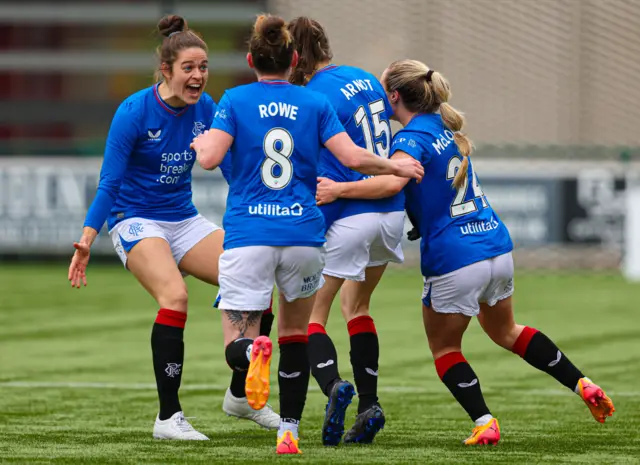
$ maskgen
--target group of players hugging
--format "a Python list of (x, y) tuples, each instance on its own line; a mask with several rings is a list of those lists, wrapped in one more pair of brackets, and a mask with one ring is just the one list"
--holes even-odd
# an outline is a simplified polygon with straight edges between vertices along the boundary
[[(515, 323), (512, 306), (514, 269), (510, 234), (484, 195), (471, 159), (472, 143), (462, 131), (465, 119), (449, 102), (451, 87), (443, 75), (417, 60), (404, 59), (390, 63), (379, 78), (357, 67), (333, 64), (328, 37), (320, 22), (301, 16), (288, 23), (278, 16), (260, 15), (255, 22), (246, 59), (258, 81), (227, 90), (217, 105), (204, 91), (208, 77), (207, 45), (181, 16), (171, 15), (160, 19), (157, 83), (126, 98), (115, 113), (107, 139), (98, 191), (90, 208), (69, 269), (71, 286), (85, 285), (91, 245), (106, 221), (118, 257), (160, 306), (150, 336), (160, 407), (152, 434), (157, 439), (208, 440), (184, 418), (178, 395), (184, 361), (183, 333), (188, 310), (187, 274), (220, 288), (215, 305), (221, 311), (226, 360), (233, 372), (223, 403), (223, 412), (277, 431), (276, 454), (299, 454), (299, 429), (311, 372), (328, 401), (321, 434), (323, 444), (371, 443), (386, 422), (377, 394), (379, 347), (376, 327), (370, 313), (370, 299), (388, 264), (404, 261), (401, 245), (406, 213), (412, 224), (411, 239), (421, 238), (422, 317), (438, 376), (475, 424), (464, 445), (497, 444), (501, 428), (485, 403), (477, 376), (461, 352), (462, 337), (473, 316), (493, 341), (548, 374), (581, 397), (599, 423), (614, 412), (613, 402), (541, 331)], [(219, 167), (229, 185), (224, 230), (199, 214), (192, 202), (191, 171), (196, 160), (206, 171)], [(337, 293), (349, 335), (354, 385), (340, 376), (336, 349), (324, 326)], [(267, 405), (272, 344), (269, 337), (274, 317), (271, 309), (274, 284), (278, 291), (279, 415)], [(346, 410), (357, 392), (358, 404), (354, 425), (344, 433)], [(393, 136), (389, 120), (397, 121), (403, 127)]]

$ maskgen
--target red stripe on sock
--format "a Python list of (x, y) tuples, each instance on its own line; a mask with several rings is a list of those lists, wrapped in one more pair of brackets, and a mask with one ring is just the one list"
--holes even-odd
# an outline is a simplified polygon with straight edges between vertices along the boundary
[(468, 363), (464, 357), (461, 352), (451, 352), (442, 356), (435, 360), (435, 364), (438, 375), (441, 380), (448, 370), (455, 365), (459, 363)]
[(366, 315), (357, 317), (349, 321), (347, 325), (349, 335), (353, 336), (360, 333), (370, 333), (377, 334), (376, 328), (373, 320), (370, 316)]
[(168, 326), (183, 328), (185, 327), (186, 320), (187, 318), (187, 314), (183, 312), (180, 312), (168, 309), (161, 308), (158, 312), (155, 322), (156, 323)]
[(514, 344), (512, 348), (512, 352), (524, 358), (527, 348), (532, 338), (538, 331), (537, 329), (526, 326), (524, 328)]
[(270, 303), (268, 309), (264, 310), (263, 313), (264, 314), (271, 314), (273, 313), (272, 309), (273, 303), (273, 298), (271, 298)]
[(306, 344), (308, 341), (308, 336), (306, 335), (294, 335), (292, 336), (279, 337), (278, 340), (278, 344), (280, 345), (296, 343), (302, 343)]
[(318, 323), (310, 323), (308, 326), (308, 336), (310, 336), (313, 334), (324, 334), (326, 335), (327, 333), (324, 326)]

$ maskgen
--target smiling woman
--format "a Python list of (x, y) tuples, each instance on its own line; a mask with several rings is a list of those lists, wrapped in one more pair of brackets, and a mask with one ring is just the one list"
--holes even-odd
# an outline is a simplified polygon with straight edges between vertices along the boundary
[(156, 80), (162, 81), (158, 89), (160, 95), (165, 102), (173, 106), (180, 106), (197, 103), (205, 87), (208, 77), (208, 69), (207, 46), (203, 39), (194, 31), (189, 29), (185, 19), (176, 15), (170, 15), (163, 18), (158, 25), (158, 31), (165, 38), (157, 50), (160, 63), (160, 67), (156, 74)]
[[(74, 288), (86, 284), (86, 273), (91, 247), (99, 231), (107, 221), (114, 248), (125, 266), (154, 298), (159, 308), (151, 334), (152, 355), (160, 406), (153, 433), (155, 439), (206, 440), (205, 436), (194, 429), (184, 417), (178, 395), (184, 361), (183, 333), (187, 317), (188, 297), (184, 276), (189, 274), (209, 284), (218, 285), (218, 264), (222, 249), (224, 234), (222, 230), (199, 214), (192, 201), (191, 173), (196, 157), (189, 147), (191, 140), (212, 125), (216, 104), (204, 90), (208, 78), (206, 44), (196, 33), (188, 29), (184, 18), (173, 15), (163, 18), (157, 26), (163, 38), (157, 52), (160, 62), (158, 73), (159, 82), (130, 96), (121, 104), (113, 118), (107, 141), (97, 194), (87, 214), (81, 239), (73, 245), (76, 249), (69, 270), (68, 278)], [(225, 397), (222, 409), (230, 415), (250, 419), (265, 427), (277, 427), (280, 418), (268, 407), (257, 413), (250, 408), (244, 394), (246, 370), (234, 372), (230, 388)], [(261, 313), (248, 320), (247, 315), (239, 315), (244, 319), (243, 334), (247, 337), (257, 337), (261, 330), (268, 333), (271, 325), (261, 327)]]

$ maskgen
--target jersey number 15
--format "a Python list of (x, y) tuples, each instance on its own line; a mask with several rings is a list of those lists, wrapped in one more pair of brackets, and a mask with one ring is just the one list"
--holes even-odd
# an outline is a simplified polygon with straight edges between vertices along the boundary
[[(364, 106), (360, 106), (354, 114), (354, 120), (357, 126), (362, 128), (367, 150), (380, 156), (388, 158), (391, 134), (391, 130), (388, 121), (380, 118), (385, 109), (384, 100), (381, 99), (370, 103), (368, 105), (372, 118), (373, 126), (373, 134), (367, 115), (366, 111)], [(378, 138), (385, 134), (386, 143), (376, 142), (374, 148), (374, 137)]]

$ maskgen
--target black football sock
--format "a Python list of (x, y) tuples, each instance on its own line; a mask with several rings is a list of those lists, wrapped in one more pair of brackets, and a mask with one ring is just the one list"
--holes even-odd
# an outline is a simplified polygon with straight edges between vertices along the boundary
[(233, 370), (231, 380), (230, 387), (230, 391), (233, 396), (237, 398), (246, 398), (245, 388), (247, 371), (243, 371)]
[(570, 389), (575, 391), (578, 381), (585, 376), (574, 365), (547, 336), (541, 332), (531, 327), (525, 327), (512, 348), (512, 351), (523, 358), (527, 363), (540, 370), (545, 372)]
[(265, 336), (269, 337), (271, 332), (272, 326), (274, 320), (274, 316), (272, 311), (273, 301), (273, 297), (270, 302), (269, 308), (267, 310), (263, 311), (261, 319), (259, 333), (261, 336)]
[(439, 376), (442, 381), (447, 387), (472, 420), (475, 421), (486, 415), (491, 415), (483, 396), (478, 378), (466, 360), (460, 352), (453, 352), (444, 355), (435, 360), (436, 369)]
[(307, 349), (311, 371), (323, 393), (328, 397), (335, 382), (341, 379), (338, 370), (337, 352), (331, 339), (327, 334), (324, 327), (318, 323), (310, 323), (308, 327), (308, 344)]
[(309, 365), (307, 353), (307, 335), (293, 335), (295, 336), (280, 337), (278, 341), (280, 349), (280, 359), (278, 369), (278, 377), (280, 405), (280, 415), (283, 422), (298, 424), (302, 416), (305, 404), (309, 381)]
[(166, 420), (177, 412), (182, 410), (179, 400), (178, 393), (180, 387), (184, 357), (184, 348), (183, 335), (187, 314), (169, 309), (160, 309), (152, 329), (151, 340), (153, 363), (160, 405), (159, 420)]
[(377, 333), (373, 320), (370, 316), (361, 316), (355, 318), (348, 322), (348, 329), (350, 337), (350, 357), (359, 401), (358, 406), (358, 414), (363, 412), (378, 402), (377, 389), (379, 354), (379, 346)]

